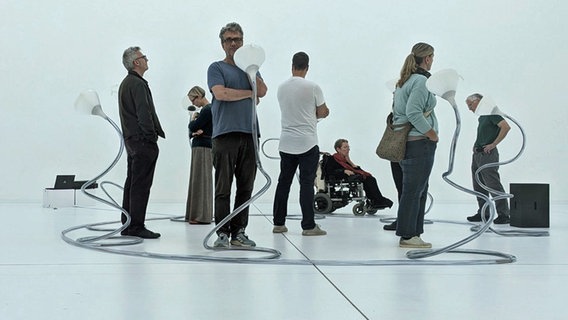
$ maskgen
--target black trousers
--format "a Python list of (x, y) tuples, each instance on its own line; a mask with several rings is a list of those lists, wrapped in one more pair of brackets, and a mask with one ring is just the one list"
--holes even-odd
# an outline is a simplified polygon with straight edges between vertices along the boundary
[[(135, 230), (144, 227), (147, 206), (159, 151), (157, 143), (134, 137), (126, 140), (125, 143), (127, 154), (127, 177), (124, 186), (122, 207), (131, 215), (131, 222), (128, 228), (130, 230)], [(126, 222), (126, 216), (122, 213), (121, 220), (123, 224)]]
[[(215, 184), (214, 209), (215, 223), (218, 224), (231, 213), (230, 207), (231, 189), (234, 178), (236, 186), (234, 202), (234, 210), (246, 203), (251, 198), (253, 190), (257, 167), (256, 162), (256, 151), (252, 135), (243, 133), (233, 132), (216, 137), (212, 139), (212, 147), (213, 165), (215, 169)], [(228, 235), (235, 236), (246, 228), (248, 224), (249, 210), (249, 206), (246, 207), (220, 228), (218, 233), (224, 233)]]
[(373, 204), (383, 204), (385, 203), (383, 195), (382, 195), (378, 186), (377, 180), (373, 176), (369, 176), (362, 180), (363, 184), (363, 188), (365, 192), (366, 197), (370, 199)]
[(398, 195), (398, 198), (399, 202), (402, 194), (402, 188), (403, 174), (402, 169), (399, 162), (390, 162), (392, 175)]
[(301, 226), (304, 231), (315, 228), (314, 211), (314, 182), (316, 175), (319, 157), (319, 148), (317, 145), (304, 153), (300, 154), (291, 154), (280, 152), (280, 173), (274, 199), (273, 210), (273, 219), (274, 225), (281, 226), (285, 224), (288, 209), (287, 207), (290, 189), (294, 176), (298, 167), (299, 168), (300, 195), (299, 199), (302, 216)]

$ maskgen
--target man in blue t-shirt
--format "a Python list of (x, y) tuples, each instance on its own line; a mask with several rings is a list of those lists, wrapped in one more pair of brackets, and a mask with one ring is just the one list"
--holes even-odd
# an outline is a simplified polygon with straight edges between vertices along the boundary
[[(213, 165), (215, 169), (215, 223), (218, 224), (231, 213), (230, 205), (231, 187), (234, 177), (236, 181), (235, 209), (249, 200), (252, 194), (256, 172), (256, 152), (253, 139), (259, 139), (253, 136), (252, 101), (253, 90), (247, 74), (235, 65), (234, 54), (243, 44), (243, 31), (239, 24), (232, 22), (223, 27), (219, 34), (221, 44), (226, 56), (223, 60), (214, 62), (209, 67), (207, 72), (208, 86), (213, 95), (211, 111), (213, 123), (212, 145)], [(214, 242), (214, 247), (229, 247), (229, 237), (231, 237), (230, 244), (234, 246), (242, 246), (251, 247), (256, 246), (255, 242), (249, 239), (245, 232), (248, 222), (248, 206), (220, 228), (217, 233), (219, 238)], [(256, 78), (257, 90), (257, 99), (266, 96), (267, 88), (259, 73)]]
[[(473, 148), (473, 152), (471, 170), (474, 190), (488, 196), (489, 192), (479, 185), (475, 177), (475, 173), (477, 169), (486, 164), (499, 162), (499, 155), (497, 146), (505, 137), (510, 129), (510, 127), (506, 120), (500, 115), (484, 115), (479, 117), (479, 123), (477, 129), (477, 137)], [(498, 165), (481, 170), (479, 174), (480, 181), (486, 186), (493, 190), (504, 192), (504, 189), (500, 181), (500, 176), (498, 170)], [(510, 222), (509, 211), (509, 207), (507, 199), (496, 200), (496, 208), (498, 217), (492, 222), (496, 224), (507, 224)], [(483, 96), (477, 92), (467, 97), (466, 103), (470, 111), (475, 112)], [(477, 197), (478, 209), (475, 215), (467, 217), (467, 220), (471, 222), (478, 222), (482, 221), (481, 212), (482, 208), (485, 203), (484, 199)], [(489, 212), (485, 212), (485, 217), (489, 218)]]

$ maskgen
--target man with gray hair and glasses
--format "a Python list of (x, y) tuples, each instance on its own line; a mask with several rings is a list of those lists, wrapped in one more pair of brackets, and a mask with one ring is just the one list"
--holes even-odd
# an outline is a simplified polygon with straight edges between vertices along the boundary
[[(489, 192), (479, 185), (475, 177), (475, 173), (477, 169), (486, 164), (499, 162), (499, 154), (497, 146), (505, 137), (509, 131), (510, 127), (506, 120), (501, 115), (483, 115), (478, 118), (477, 137), (473, 149), (471, 169), (474, 190), (489, 196)], [(498, 170), (498, 165), (481, 170), (479, 174), (480, 181), (489, 188), (501, 192), (505, 192), (500, 180), (500, 176)], [(510, 211), (507, 199), (496, 200), (496, 208), (498, 217), (492, 222), (496, 224), (509, 224), (510, 220)], [(477, 92), (467, 97), (466, 103), (470, 111), (475, 112), (483, 96)], [(475, 215), (467, 217), (467, 220), (471, 222), (478, 222), (482, 221), (481, 212), (482, 208), (485, 203), (484, 199), (477, 197), (478, 209)], [(485, 217), (489, 218), (489, 212), (485, 212)]]
[[(257, 96), (253, 97), (253, 91), (247, 74), (237, 66), (234, 60), (234, 54), (243, 44), (243, 30), (238, 23), (232, 22), (223, 27), (219, 34), (220, 42), (225, 54), (225, 58), (210, 65), (207, 72), (208, 86), (213, 95), (212, 104), (212, 116), (213, 124), (212, 145), (213, 165), (215, 169), (215, 186), (214, 207), (215, 223), (218, 224), (230, 214), (231, 186), (235, 177), (236, 191), (234, 202), (235, 209), (248, 201), (252, 195), (257, 166), (254, 140), (259, 136), (253, 136), (252, 109), (252, 99), (258, 99), (266, 95), (267, 87), (259, 72), (256, 77)], [(244, 232), (248, 224), (249, 208), (246, 207), (217, 231), (218, 237), (213, 246), (225, 248), (230, 246), (253, 247), (257, 245)], [(258, 119), (254, 119), (256, 125), (258, 129)], [(231, 239), (229, 244), (229, 235)]]
[[(165, 134), (160, 124), (155, 108), (148, 82), (142, 77), (148, 69), (148, 59), (141, 51), (140, 47), (130, 47), (123, 52), (122, 62), (128, 73), (120, 85), (119, 90), (119, 110), (123, 136), (127, 154), (127, 175), (124, 187), (122, 208), (130, 214), (131, 221), (128, 227), (121, 232), (122, 235), (136, 236), (141, 238), (152, 239), (159, 238), (161, 234), (148, 230), (145, 226), (145, 218), (150, 192), (159, 151), (157, 143), (158, 137), (165, 138)], [(122, 224), (126, 223), (126, 216), (122, 214), (121, 218)]]

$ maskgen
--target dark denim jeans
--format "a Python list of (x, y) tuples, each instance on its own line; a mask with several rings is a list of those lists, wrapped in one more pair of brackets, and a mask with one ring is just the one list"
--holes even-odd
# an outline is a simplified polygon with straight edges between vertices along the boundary
[[(215, 205), (214, 212), (216, 225), (231, 213), (230, 206), (231, 188), (234, 176), (236, 183), (236, 193), (234, 203), (234, 210), (250, 199), (253, 191), (257, 165), (256, 164), (256, 152), (253, 139), (251, 134), (239, 133), (228, 133), (212, 139), (212, 147), (213, 165), (215, 169)], [(248, 224), (249, 208), (248, 206), (219, 229), (218, 233), (224, 233), (228, 235), (235, 236), (241, 229), (245, 229)]]
[(314, 184), (319, 157), (319, 147), (316, 145), (305, 153), (296, 155), (280, 152), (280, 174), (278, 180), (273, 207), (273, 221), (274, 225), (281, 226), (285, 224), (287, 213), (287, 205), (291, 184), (298, 166), (300, 171), (299, 175), (300, 185), (300, 196), (299, 200), (302, 213), (302, 217), (301, 226), (304, 231), (315, 228), (314, 211)]
[(400, 163), (403, 174), (403, 185), (397, 217), (397, 235), (406, 238), (410, 238), (415, 236), (419, 236), (424, 232), (423, 227), (424, 221), (425, 205), (427, 197), (429, 177), (433, 166), (436, 147), (438, 143), (425, 139), (424, 140), (410, 141), (406, 142), (406, 154), (404, 159)]
[[(124, 186), (122, 207), (131, 215), (131, 221), (128, 230), (135, 230), (144, 227), (147, 206), (158, 156), (159, 150), (157, 143), (140, 138), (134, 137), (125, 140), (125, 145), (127, 153), (127, 177)], [(123, 213), (120, 218), (123, 224), (126, 222), (126, 217)]]

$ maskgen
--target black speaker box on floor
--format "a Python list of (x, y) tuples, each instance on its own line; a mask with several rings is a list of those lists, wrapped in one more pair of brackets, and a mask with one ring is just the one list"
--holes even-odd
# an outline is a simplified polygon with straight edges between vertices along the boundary
[(549, 184), (528, 184), (510, 183), (510, 193), (514, 195), (514, 197), (510, 199), (510, 225), (516, 227), (531, 228), (529, 227), (540, 228), (549, 228)]

